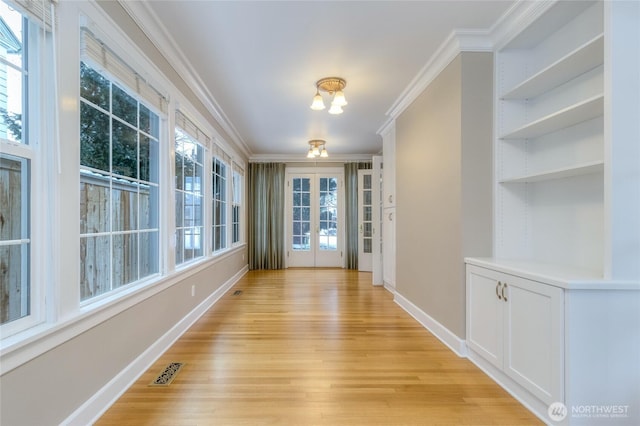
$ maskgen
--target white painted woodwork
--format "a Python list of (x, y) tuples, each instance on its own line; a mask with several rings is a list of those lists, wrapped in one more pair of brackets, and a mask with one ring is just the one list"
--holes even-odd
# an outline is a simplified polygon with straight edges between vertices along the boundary
[[(286, 239), (286, 267), (344, 267), (344, 197), (343, 168), (291, 168), (287, 170), (286, 187), (287, 194), (285, 207)], [(310, 191), (309, 204), (310, 210), (308, 240), (308, 248), (302, 249), (294, 246), (293, 205), (293, 182), (295, 178), (308, 179)], [(321, 219), (321, 182), (322, 178), (335, 178), (337, 182), (337, 195), (333, 202), (337, 203), (337, 227), (335, 235), (321, 235), (320, 225)], [(335, 249), (322, 244), (328, 240), (331, 240), (331, 247), (335, 241)]]
[(564, 381), (562, 375), (563, 351), (563, 291), (559, 288), (513, 276), (503, 275), (501, 294), (505, 307), (504, 326), (504, 363), (503, 368), (508, 375), (547, 404), (563, 399), (563, 387)]
[(390, 289), (395, 289), (396, 226), (395, 223), (395, 207), (396, 203), (395, 172), (396, 165), (395, 152), (395, 121), (393, 121), (380, 133), (383, 139), (383, 166), (382, 170), (383, 192), (382, 197), (383, 201), (382, 222), (383, 260), (383, 282), (385, 286)]
[[(547, 423), (569, 425), (598, 425), (611, 419), (575, 415), (571, 410), (593, 405), (622, 407), (621, 424), (640, 424), (640, 386), (640, 259), (640, 100), (640, 4), (636, 2), (593, 2), (557, 2), (530, 9), (535, 18), (522, 16), (511, 23), (511, 28), (523, 28), (515, 37), (498, 42), (495, 58), (495, 109), (494, 258), (467, 258), (467, 341), (470, 358)], [(505, 310), (501, 313), (491, 312), (496, 283), (507, 283)], [(559, 423), (551, 422), (546, 409), (555, 401), (566, 404), (569, 416)], [(495, 322), (501, 320), (504, 330), (496, 333)]]
[[(467, 258), (467, 339), (468, 357), (546, 422), (551, 422), (546, 413), (548, 406), (555, 401), (564, 403), (568, 408), (587, 406), (629, 406), (622, 424), (638, 424), (640, 413), (633, 408), (640, 398), (640, 389), (636, 386), (640, 379), (640, 344), (634, 324), (640, 324), (640, 282), (595, 280), (585, 271), (539, 264), (537, 270), (531, 269), (531, 263), (491, 259)], [(604, 418), (569, 416), (562, 425), (598, 425)]]
[(480, 355), (516, 382), (547, 404), (562, 400), (563, 385), (562, 374), (563, 351), (562, 338), (563, 319), (562, 315), (563, 293), (561, 289), (534, 281), (470, 265), (467, 269), (467, 331), (467, 347)]
[(395, 122), (393, 122), (381, 133), (383, 140), (383, 205), (385, 209), (387, 208), (394, 207), (396, 202), (395, 197), (396, 192), (395, 185), (395, 167), (396, 163), (395, 158)]
[(383, 282), (385, 287), (391, 289), (395, 289), (395, 282), (396, 272), (395, 267), (396, 245), (396, 241), (395, 208), (386, 208), (384, 210), (382, 222), (383, 242)]
[(548, 264), (591, 270), (594, 277), (602, 278), (604, 273), (604, 175), (607, 168), (603, 152), (605, 144), (604, 131), (605, 98), (604, 91), (604, 45), (603, 6), (601, 2), (583, 3), (577, 5), (560, 3), (552, 6), (518, 36), (503, 45), (496, 54), (495, 173), (495, 227), (494, 254), (496, 258)]
[(383, 156), (374, 156), (372, 160), (373, 167), (374, 187), (374, 193), (373, 197), (374, 201), (373, 218), (374, 227), (373, 238), (373, 245), (374, 249), (372, 255), (372, 285), (383, 285), (383, 256), (382, 233), (383, 203), (382, 199), (383, 195), (383, 189), (382, 166)]
[(468, 267), (467, 276), (467, 346), (501, 370), (503, 366), (503, 353), (504, 349), (503, 338), (504, 307), (502, 305), (502, 301), (498, 299), (498, 289), (497, 283), (489, 270), (479, 269), (471, 271)]
[(375, 222), (373, 220), (374, 196), (373, 185), (374, 187), (373, 169), (367, 169), (363, 170), (358, 170), (358, 271), (371, 272), (373, 268), (373, 235)]

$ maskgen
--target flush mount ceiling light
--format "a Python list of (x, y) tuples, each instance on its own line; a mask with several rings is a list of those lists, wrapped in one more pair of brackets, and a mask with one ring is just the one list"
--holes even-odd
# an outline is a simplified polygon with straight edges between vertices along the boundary
[(309, 150), (307, 154), (307, 158), (317, 158), (315, 157), (328, 158), (328, 153), (325, 147), (326, 141), (317, 139), (319, 140), (311, 140), (307, 143), (309, 143)]
[(340, 114), (343, 112), (342, 107), (348, 105), (343, 92), (347, 82), (343, 79), (338, 77), (330, 77), (319, 80), (316, 84), (317, 91), (310, 109), (317, 110), (323, 110), (325, 107), (320, 91), (328, 92), (333, 98), (329, 112), (331, 114)]

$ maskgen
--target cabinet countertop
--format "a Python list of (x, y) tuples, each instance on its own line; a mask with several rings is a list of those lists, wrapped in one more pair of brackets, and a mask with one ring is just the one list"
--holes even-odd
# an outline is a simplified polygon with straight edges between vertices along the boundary
[(551, 285), (568, 290), (617, 290), (640, 291), (640, 281), (624, 280), (607, 280), (597, 273), (588, 270), (530, 261), (522, 260), (491, 258), (476, 258), (470, 257), (465, 259), (465, 263), (513, 275)]

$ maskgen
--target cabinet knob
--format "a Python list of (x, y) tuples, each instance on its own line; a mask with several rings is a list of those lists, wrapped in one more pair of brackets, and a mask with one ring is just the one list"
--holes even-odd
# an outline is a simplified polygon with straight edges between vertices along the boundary
[(393, 213), (389, 213), (388, 216), (388, 220), (391, 221), (393, 220)]
[(393, 203), (393, 196), (391, 193), (388, 197), (388, 199), (389, 203)]
[(501, 290), (502, 297), (505, 302), (507, 302), (507, 296), (505, 295), (505, 291), (507, 287), (507, 283), (504, 283), (504, 284), (502, 288), (502, 292)]
[(499, 300), (502, 300), (502, 297), (499, 291), (499, 290), (502, 286), (502, 284), (499, 280), (498, 283), (496, 285), (496, 290), (495, 288), (496, 293), (496, 297), (497, 296)]

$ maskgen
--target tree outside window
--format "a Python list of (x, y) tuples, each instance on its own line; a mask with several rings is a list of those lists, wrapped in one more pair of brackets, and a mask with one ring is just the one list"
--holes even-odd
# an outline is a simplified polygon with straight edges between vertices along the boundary
[(123, 87), (119, 86), (85, 62), (81, 62), (80, 153), (81, 193), (80, 209), (81, 279), (80, 284), (81, 300), (89, 299), (152, 275), (159, 273), (159, 116), (134, 97)]

